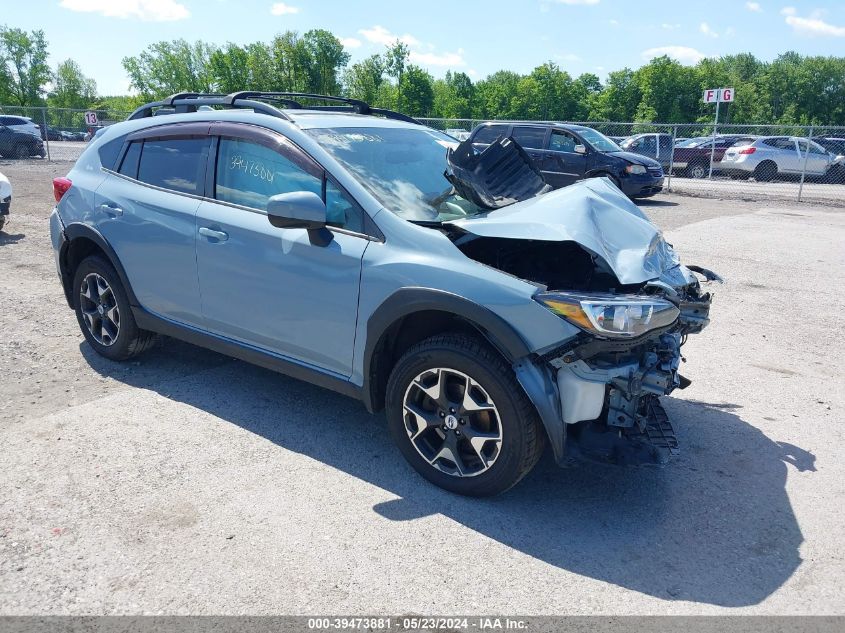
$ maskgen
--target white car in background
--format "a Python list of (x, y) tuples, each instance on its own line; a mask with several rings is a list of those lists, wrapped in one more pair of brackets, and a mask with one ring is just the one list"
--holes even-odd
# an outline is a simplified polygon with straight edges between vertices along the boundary
[(806, 138), (790, 136), (769, 136), (741, 142), (727, 149), (720, 163), (720, 171), (734, 177), (747, 178), (753, 176), (755, 180), (765, 182), (784, 177), (798, 177), (803, 171), (807, 177), (824, 178), (829, 182), (838, 183), (845, 183), (845, 162), (842, 157), (835, 156), (814, 141), (808, 142)]
[(0, 125), (4, 125), (14, 131), (29, 133), (41, 139), (41, 128), (29, 117), (13, 115), (8, 115), (0, 114)]
[(2, 230), (10, 211), (10, 206), (12, 194), (12, 186), (8, 179), (0, 172), (0, 230)]

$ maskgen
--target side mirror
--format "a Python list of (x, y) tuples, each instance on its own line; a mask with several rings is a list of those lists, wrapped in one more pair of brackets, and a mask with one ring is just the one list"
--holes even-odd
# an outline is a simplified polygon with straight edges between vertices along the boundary
[(579, 145), (575, 145), (574, 149), (575, 153), (582, 154), (586, 154), (587, 152), (586, 146), (582, 144), (577, 144)]
[(332, 240), (332, 233), (326, 228), (327, 218), (327, 211), (326, 206), (321, 197), (312, 192), (305, 191), (278, 194), (269, 198), (267, 206), (268, 220), (276, 228), (301, 228), (307, 230), (312, 244), (325, 246)]

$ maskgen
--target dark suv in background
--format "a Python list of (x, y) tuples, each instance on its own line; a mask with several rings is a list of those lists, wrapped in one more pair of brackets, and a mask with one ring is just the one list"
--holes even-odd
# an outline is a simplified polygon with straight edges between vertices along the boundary
[(649, 197), (661, 191), (663, 186), (663, 170), (658, 162), (649, 158), (624, 151), (612, 140), (592, 128), (577, 125), (540, 123), (484, 123), (474, 129), (470, 137), (475, 149), (483, 149), (500, 137), (511, 137), (532, 157), (547, 183), (556, 189), (586, 178), (607, 176), (630, 198)]
[(46, 152), (41, 138), (27, 132), (23, 132), (4, 125), (0, 124), (0, 155), (4, 158), (15, 158), (24, 159), (34, 155), (44, 157)]

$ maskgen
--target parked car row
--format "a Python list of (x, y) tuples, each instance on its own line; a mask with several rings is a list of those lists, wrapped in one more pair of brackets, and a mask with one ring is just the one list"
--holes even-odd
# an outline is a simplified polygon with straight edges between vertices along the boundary
[(84, 131), (77, 129), (63, 129), (50, 125), (34, 122), (31, 117), (12, 115), (0, 115), (0, 125), (4, 126), (16, 132), (22, 133), (26, 133), (39, 138), (43, 141), (85, 141), (89, 140), (100, 126), (90, 127)]
[(809, 141), (804, 137), (786, 136), (761, 136), (742, 134), (728, 134), (685, 139), (673, 139), (671, 135), (664, 133), (642, 133), (627, 138), (620, 143), (622, 149), (656, 159), (667, 173), (671, 167), (673, 175), (695, 178), (705, 178), (712, 173), (741, 178), (753, 178), (759, 181), (769, 181), (782, 177), (792, 177), (805, 173), (808, 177), (845, 185), (845, 139), (833, 137), (815, 137)]

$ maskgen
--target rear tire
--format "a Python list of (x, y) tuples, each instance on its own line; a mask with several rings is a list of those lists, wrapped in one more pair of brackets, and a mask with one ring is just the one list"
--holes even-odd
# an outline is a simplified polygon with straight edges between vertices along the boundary
[(150, 348), (155, 340), (155, 334), (138, 328), (133, 315), (126, 292), (113, 266), (102, 256), (92, 255), (82, 261), (75, 272), (73, 286), (74, 307), (79, 325), (89, 345), (99, 354), (111, 360), (120, 361), (134, 357)]
[(687, 168), (687, 173), (690, 178), (697, 179), (703, 179), (707, 177), (708, 173), (709, 165), (706, 163), (698, 162)]
[(754, 173), (755, 180), (762, 182), (769, 182), (775, 179), (778, 174), (778, 168), (776, 163), (767, 160), (761, 163), (755, 168)]
[(25, 159), (29, 157), (29, 151), (24, 145), (19, 145), (14, 148), (13, 157), (17, 159)]
[(386, 410), (389, 432), (404, 456), (416, 471), (432, 483), (454, 493), (471, 496), (491, 496), (511, 488), (529, 472), (540, 458), (545, 442), (545, 436), (536, 410), (516, 380), (512, 370), (495, 351), (478, 338), (462, 334), (446, 334), (432, 337), (410, 348), (395, 365), (387, 385)]

